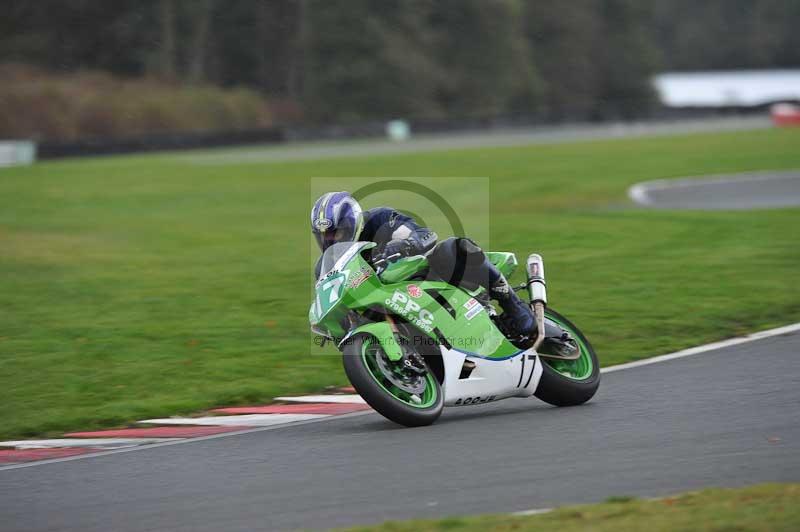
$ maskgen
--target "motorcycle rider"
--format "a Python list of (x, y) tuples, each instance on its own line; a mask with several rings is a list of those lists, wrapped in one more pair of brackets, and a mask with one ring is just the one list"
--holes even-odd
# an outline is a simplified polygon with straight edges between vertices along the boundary
[[(379, 207), (363, 211), (357, 200), (346, 191), (326, 193), (316, 200), (311, 211), (311, 224), (312, 232), (322, 252), (336, 242), (372, 241), (378, 245), (372, 249), (372, 262), (398, 255), (402, 256), (427, 255), (430, 271), (438, 278), (470, 290), (483, 286), (491, 298), (497, 300), (503, 311), (503, 320), (514, 336), (521, 338), (533, 338), (536, 334), (535, 319), (529, 306), (520, 300), (503, 275), (488, 259), (481, 249), (470, 239), (453, 237), (437, 243), (437, 234), (429, 229), (418, 225), (413, 218), (387, 207)], [(322, 260), (318, 260), (315, 269), (315, 277), (319, 278)]]

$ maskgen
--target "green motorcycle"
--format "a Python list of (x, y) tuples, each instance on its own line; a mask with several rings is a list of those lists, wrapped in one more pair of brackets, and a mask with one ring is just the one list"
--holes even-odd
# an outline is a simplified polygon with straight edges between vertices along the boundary
[[(308, 315), (312, 331), (337, 344), (343, 355), (344, 369), (354, 388), (372, 408), (396, 423), (410, 427), (432, 424), (441, 414), (443, 407), (483, 404), (511, 397), (536, 397), (555, 406), (579, 405), (591, 399), (599, 386), (599, 364), (592, 346), (574, 324), (547, 306), (543, 261), (539, 255), (531, 254), (526, 263), (528, 282), (514, 289), (528, 289), (539, 332), (532, 345), (515, 344), (504, 332), (502, 315), (497, 315), (482, 287), (473, 292), (440, 281), (427, 280), (428, 262), (423, 255), (369, 263), (362, 253), (377, 245), (371, 242), (347, 242), (330, 245), (321, 258), (321, 275), (315, 286), (316, 294)], [(514, 253), (490, 252), (486, 255), (508, 279), (518, 266)]]

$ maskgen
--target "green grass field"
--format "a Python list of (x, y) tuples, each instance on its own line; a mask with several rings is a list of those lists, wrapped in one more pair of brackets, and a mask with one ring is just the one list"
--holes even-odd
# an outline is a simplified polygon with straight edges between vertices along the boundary
[(479, 531), (552, 531), (569, 532), (576, 531), (615, 532), (621, 530), (647, 530), (653, 532), (710, 531), (796, 531), (800, 526), (800, 484), (764, 484), (741, 489), (711, 489), (651, 501), (623, 498), (615, 498), (603, 504), (565, 507), (545, 514), (521, 517), (506, 515), (491, 515), (476, 517), (460, 517), (426, 521), (391, 522), (382, 525), (349, 529), (353, 532), (384, 531), (389, 532), (448, 531), (464, 532)]
[(603, 364), (610, 365), (799, 320), (800, 209), (744, 212), (673, 212), (636, 209), (626, 201), (626, 187), (642, 180), (753, 170), (800, 168), (800, 130), (762, 130), (751, 132), (696, 135), (282, 163), (193, 164), (186, 154), (68, 160), (0, 171), (0, 437), (52, 434), (66, 430), (120, 425), (146, 417), (187, 413), (219, 405), (267, 401), (279, 394), (310, 391), (345, 383), (340, 361), (331, 348), (316, 356), (308, 326), (310, 177), (486, 176), (491, 178), (491, 248), (526, 254), (534, 249), (546, 257), (551, 304), (576, 322), (595, 344)]

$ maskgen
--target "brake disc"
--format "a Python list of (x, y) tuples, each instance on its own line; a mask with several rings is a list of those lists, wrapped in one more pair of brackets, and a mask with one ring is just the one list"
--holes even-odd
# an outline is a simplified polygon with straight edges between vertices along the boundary
[(538, 351), (539, 356), (546, 358), (569, 360), (575, 360), (581, 357), (580, 349), (576, 341), (565, 332), (561, 337), (546, 337)]
[(416, 395), (420, 395), (426, 390), (426, 380), (423, 374), (419, 374), (418, 369), (410, 367), (413, 364), (408, 357), (404, 356), (401, 363), (395, 363), (389, 360), (383, 350), (379, 350), (375, 357), (377, 362), (378, 367), (385, 378), (395, 386), (408, 393)]

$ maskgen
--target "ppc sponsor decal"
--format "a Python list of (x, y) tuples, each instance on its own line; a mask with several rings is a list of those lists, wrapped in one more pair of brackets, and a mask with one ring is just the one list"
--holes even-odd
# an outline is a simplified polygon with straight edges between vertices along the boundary
[(352, 289), (359, 287), (362, 284), (372, 275), (372, 270), (365, 266), (358, 271), (354, 275), (349, 282), (348, 287)]
[(391, 298), (387, 298), (384, 302), (386, 306), (406, 319), (413, 325), (425, 332), (431, 333), (433, 329), (433, 321), (434, 317), (431, 312), (423, 308), (416, 302), (412, 300), (404, 293), (396, 290), (393, 294)]
[(407, 286), (407, 291), (410, 296), (414, 298), (418, 298), (422, 295), (422, 291), (419, 286), (418, 286), (414, 284), (411, 284)]
[(485, 309), (475, 298), (471, 298), (462, 306), (468, 310), (465, 313), (465, 317), (468, 321), (472, 319), (479, 313)]

